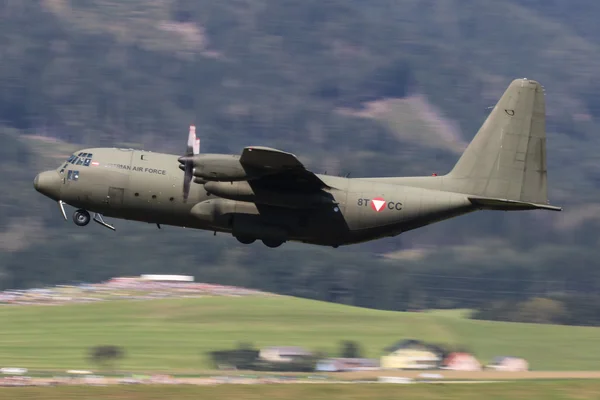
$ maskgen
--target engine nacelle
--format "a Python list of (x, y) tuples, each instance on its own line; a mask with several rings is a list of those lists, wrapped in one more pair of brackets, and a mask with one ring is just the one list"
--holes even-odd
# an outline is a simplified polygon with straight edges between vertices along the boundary
[(261, 175), (256, 172), (253, 173), (250, 168), (246, 168), (239, 162), (240, 156), (235, 155), (213, 154), (204, 154), (193, 156), (183, 156), (178, 159), (181, 165), (178, 167), (182, 170), (185, 170), (185, 162), (193, 161), (193, 173), (196, 183), (203, 183), (207, 181), (241, 181), (250, 179)]
[(194, 166), (194, 176), (207, 181), (242, 181), (250, 179), (256, 175), (249, 174), (239, 161), (240, 156), (234, 155), (210, 154), (204, 154), (202, 155), (198, 155), (193, 158)]
[(325, 192), (312, 194), (289, 192), (282, 192), (271, 190), (262, 189), (255, 191), (249, 183), (245, 181), (237, 182), (217, 182), (214, 181), (205, 183), (204, 187), (207, 192), (216, 196), (227, 199), (282, 207), (289, 208), (307, 208), (316, 206), (336, 203), (332, 196)]
[[(191, 210), (191, 214), (195, 217), (211, 225), (221, 225), (227, 222), (227, 215), (233, 215), (236, 211), (236, 203), (237, 202), (225, 199), (209, 199), (211, 200), (206, 200), (195, 205)], [(246, 212), (254, 213), (258, 213), (258, 210), (247, 209)]]
[(191, 210), (192, 215), (215, 228), (219, 228), (230, 230), (233, 235), (237, 237), (241, 237), (261, 239), (273, 239), (283, 241), (287, 240), (288, 235), (287, 231), (284, 227), (286, 224), (285, 218), (277, 214), (269, 215), (261, 215), (254, 203), (238, 202), (226, 199), (210, 199), (196, 204)]

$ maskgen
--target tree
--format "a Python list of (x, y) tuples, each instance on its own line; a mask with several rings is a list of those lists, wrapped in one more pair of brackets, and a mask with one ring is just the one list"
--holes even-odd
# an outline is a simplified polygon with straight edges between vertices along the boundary
[(120, 359), (124, 358), (125, 354), (124, 350), (120, 347), (111, 345), (103, 345), (94, 347), (90, 351), (89, 358), (91, 362), (98, 365), (103, 368), (114, 370), (114, 364)]
[(259, 350), (256, 350), (252, 344), (243, 342), (238, 344), (237, 349), (229, 350), (221, 350), (209, 352), (208, 354), (214, 366), (218, 369), (230, 369), (232, 368), (246, 370), (253, 370), (259, 355)]
[(562, 303), (559, 301), (546, 298), (533, 298), (521, 303), (518, 312), (519, 319), (523, 322), (554, 324), (562, 323), (567, 314), (566, 310)]
[(357, 342), (353, 341), (342, 341), (340, 348), (340, 356), (343, 358), (362, 358), (362, 352), (360, 346)]

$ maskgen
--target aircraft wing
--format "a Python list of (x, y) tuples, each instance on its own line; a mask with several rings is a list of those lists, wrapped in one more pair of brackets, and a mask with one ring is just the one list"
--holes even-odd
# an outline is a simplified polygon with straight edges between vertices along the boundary
[(258, 172), (261, 176), (251, 181), (252, 185), (255, 186), (297, 191), (317, 191), (328, 186), (316, 175), (312, 172), (307, 170), (295, 155), (272, 148), (257, 146), (245, 147), (239, 161), (244, 167)]

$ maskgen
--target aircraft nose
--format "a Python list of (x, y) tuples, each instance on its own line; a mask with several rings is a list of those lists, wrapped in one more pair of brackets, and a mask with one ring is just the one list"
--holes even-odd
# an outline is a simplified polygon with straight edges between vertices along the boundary
[(33, 184), (35, 189), (39, 192), (43, 194), (48, 197), (58, 201), (60, 196), (60, 177), (57, 171), (46, 171), (42, 172), (35, 177)]

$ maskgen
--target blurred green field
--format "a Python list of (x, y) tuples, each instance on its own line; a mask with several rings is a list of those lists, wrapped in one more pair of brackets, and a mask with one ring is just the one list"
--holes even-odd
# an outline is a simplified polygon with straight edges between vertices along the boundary
[(125, 400), (182, 399), (299, 399), (323, 400), (344, 399), (367, 399), (371, 400), (404, 399), (450, 400), (454, 399), (467, 400), (538, 399), (551, 400), (574, 399), (583, 400), (600, 398), (600, 381), (564, 381), (562, 382), (522, 382), (518, 383), (421, 385), (358, 384), (354, 385), (316, 384), (245, 385), (194, 386), (81, 387), (27, 388), (0, 389), (0, 400), (36, 399), (41, 398), (48, 400), (58, 399), (63, 400), (84, 398), (89, 400), (98, 399), (106, 400), (113, 399)]
[(433, 309), (425, 311), (430, 315), (441, 317), (458, 318), (460, 319), (465, 318), (469, 318), (474, 312), (474, 310), (468, 309), (449, 309), (445, 310), (441, 309)]
[(95, 369), (87, 360), (87, 350), (92, 346), (106, 344), (124, 346), (127, 356), (118, 366), (120, 370), (139, 371), (160, 371), (192, 373), (211, 368), (205, 353), (214, 350), (231, 348), (243, 341), (257, 346), (296, 345), (335, 355), (342, 339), (359, 341), (368, 357), (380, 357), (383, 348), (401, 339), (413, 338), (440, 343), (452, 343), (470, 348), (483, 363), (498, 355), (513, 355), (526, 357), (534, 370), (600, 370), (600, 329), (596, 328), (507, 323), (469, 320), (437, 313), (406, 313), (372, 310), (288, 297), (208, 297), (195, 299), (120, 301), (59, 306), (0, 306), (0, 366), (61, 370), (75, 368)]

